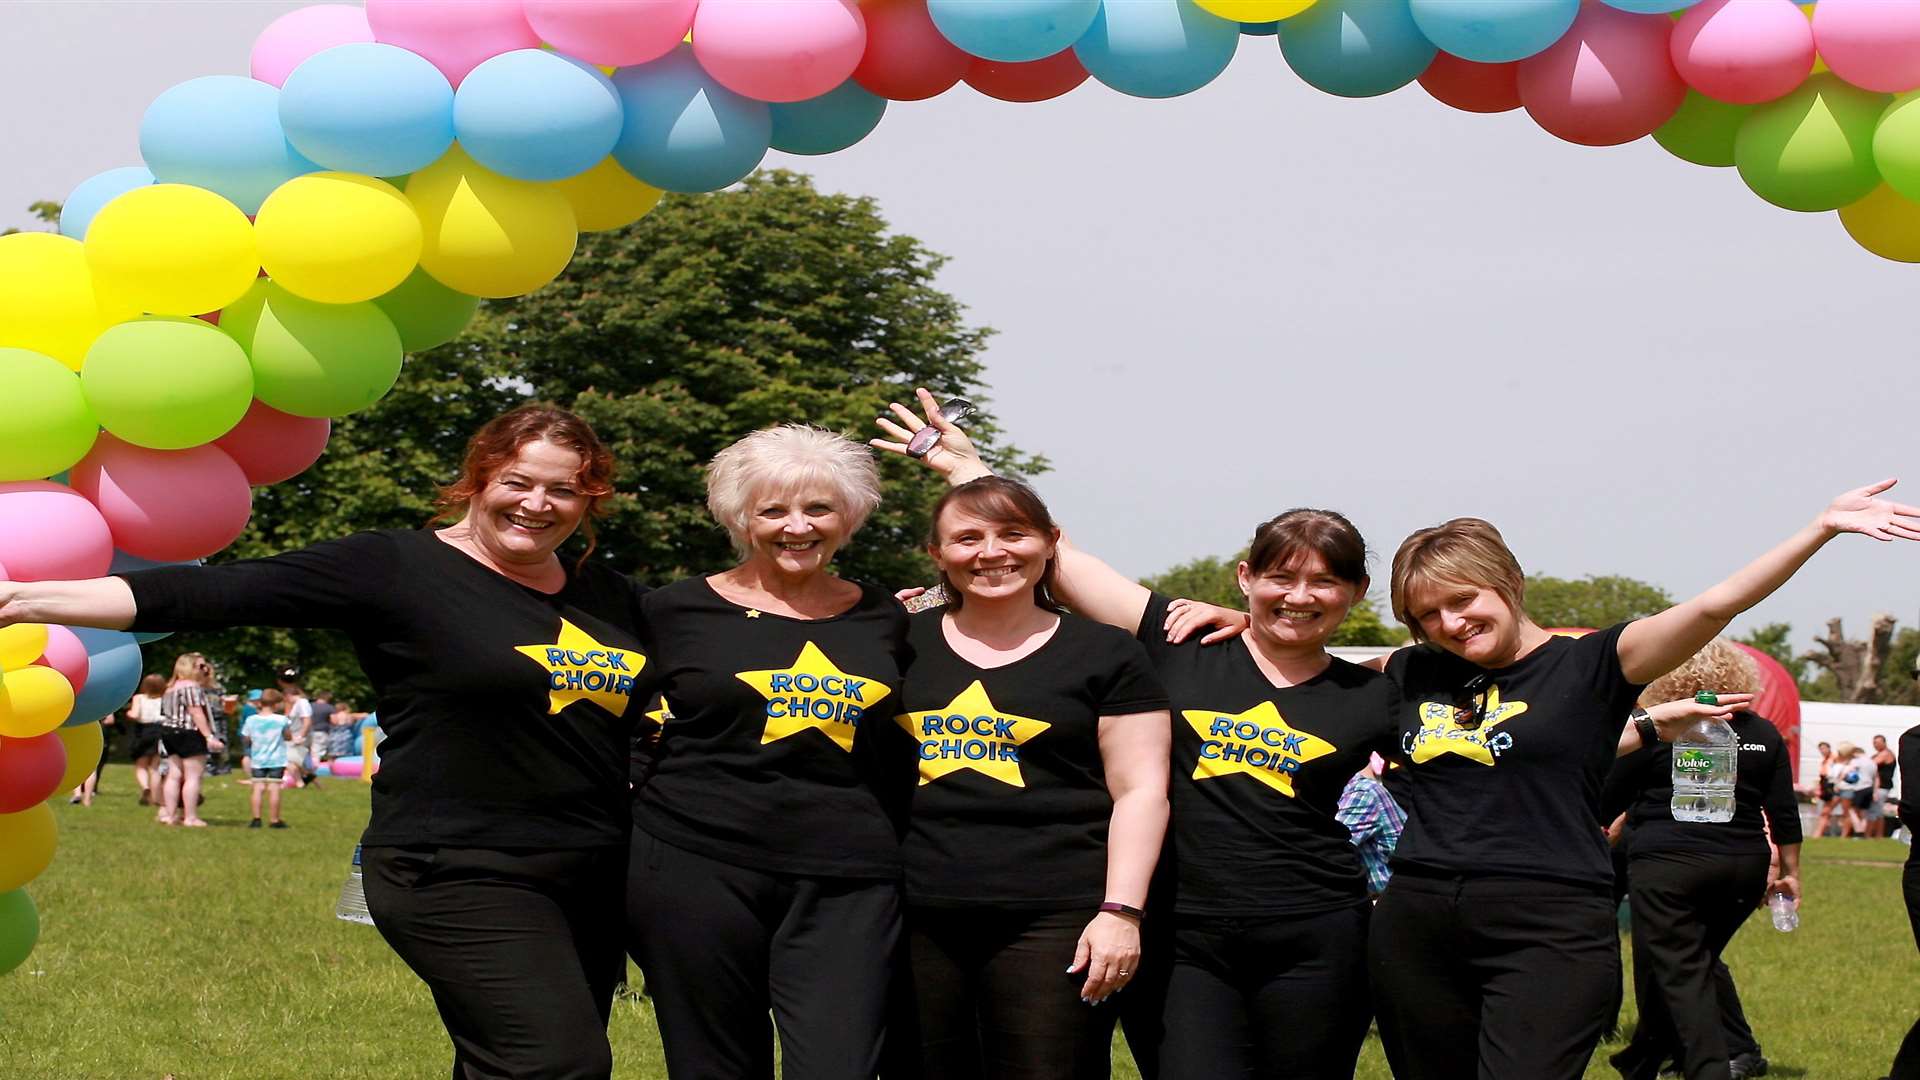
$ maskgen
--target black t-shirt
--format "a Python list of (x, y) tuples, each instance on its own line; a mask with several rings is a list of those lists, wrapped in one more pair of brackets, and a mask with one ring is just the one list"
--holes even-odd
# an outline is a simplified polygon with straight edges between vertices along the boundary
[(804, 621), (728, 602), (703, 578), (690, 578), (654, 591), (643, 602), (666, 711), (658, 743), (640, 755), (649, 760), (644, 784), (634, 789), (633, 822), (647, 833), (676, 846), (743, 867), (777, 873), (859, 878), (894, 878), (899, 870), (898, 838), (879, 793), (881, 768), (872, 732), (896, 711), (908, 616), (890, 594), (868, 585), (852, 608), (832, 618)]
[[(1902, 734), (1898, 742), (1897, 760), (1900, 764), (1899, 818), (1911, 832), (1920, 833), (1920, 724)], [(1910, 853), (1910, 861), (1920, 860), (1920, 847), (1916, 845)], [(1916, 938), (1920, 941), (1920, 928), (1916, 928)]]
[(210, 567), (163, 568), (124, 574), (138, 604), (134, 630), (195, 630), (240, 625), (329, 628), (346, 633), (377, 696), (384, 741), (365, 844), (577, 848), (626, 842), (626, 761), (630, 730), (654, 674), (638, 632), (642, 587), (605, 567), (570, 568), (562, 591), (547, 595), (496, 573), (426, 529), (365, 532), (270, 558)]
[(1161, 710), (1167, 699), (1141, 648), (1123, 632), (1067, 613), (1047, 643), (1025, 657), (997, 667), (981, 668), (955, 654), (944, 633), (942, 607), (912, 615), (913, 661), (895, 723), (907, 740), (889, 739), (906, 750), (900, 767), (917, 772), (904, 848), (908, 902), (936, 908), (980, 904), (1035, 910), (1092, 909), (1105, 899), (1108, 827), (1113, 807), (1099, 748), (1099, 718)]
[[(1509, 667), (1485, 670), (1429, 644), (1403, 649), (1391, 656), (1386, 672), (1401, 687), (1401, 746), (1412, 787), (1407, 826), (1392, 859), (1394, 868), (1409, 866), (1443, 874), (1521, 876), (1609, 887), (1614, 874), (1599, 820), (1602, 783), (1616, 756), (1619, 736), (1640, 689), (1623, 675), (1616, 646), (1625, 623), (1578, 638), (1554, 637)], [(1481, 719), (1476, 730), (1464, 730), (1456, 723), (1455, 698), (1483, 672), (1490, 679), (1475, 701)]]
[(1633, 855), (1671, 850), (1733, 855), (1766, 855), (1769, 851), (1762, 814), (1776, 844), (1795, 844), (1803, 838), (1784, 741), (1770, 721), (1743, 711), (1730, 720), (1739, 745), (1735, 811), (1731, 821), (1715, 823), (1674, 821), (1670, 809), (1672, 750), (1664, 741), (1617, 759), (1608, 776), (1603, 796), (1602, 817), (1609, 822), (1624, 809), (1629, 815), (1628, 851)]
[(1347, 829), (1334, 815), (1344, 787), (1374, 752), (1391, 753), (1398, 739), (1397, 692), (1386, 676), (1335, 657), (1323, 673), (1294, 687), (1275, 687), (1256, 664), (1245, 636), (1201, 646), (1198, 635), (1179, 645), (1167, 644), (1162, 628), (1170, 598), (1155, 592), (1148, 604), (1137, 635), (1166, 687), (1172, 709), (1171, 846), (1176, 872), (1175, 911), (1188, 914), (1247, 916), (1314, 913), (1365, 901), (1368, 881)]

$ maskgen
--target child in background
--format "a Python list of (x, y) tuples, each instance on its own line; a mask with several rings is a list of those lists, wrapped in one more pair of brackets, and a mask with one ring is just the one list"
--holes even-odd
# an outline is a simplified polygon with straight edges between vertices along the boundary
[(258, 711), (246, 720), (242, 732), (249, 745), (251, 788), (250, 804), (252, 813), (250, 828), (260, 828), (263, 788), (268, 794), (272, 828), (280, 829), (288, 827), (282, 818), (282, 781), (288, 765), (287, 744), (289, 718), (282, 713), (283, 695), (277, 690), (268, 689), (262, 694), (257, 703)]

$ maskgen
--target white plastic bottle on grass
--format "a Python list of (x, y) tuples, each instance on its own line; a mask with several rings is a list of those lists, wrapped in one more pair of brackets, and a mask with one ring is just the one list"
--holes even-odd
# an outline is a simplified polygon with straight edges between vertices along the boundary
[[(1671, 775), (1673, 792), (1670, 802), (1671, 814), (1676, 821), (1704, 823), (1731, 821), (1735, 807), (1738, 743), (1732, 728), (1725, 721), (1704, 716), (1673, 741)], [(1696, 694), (1696, 700), (1704, 704), (1716, 704), (1717, 700), (1709, 691)]]
[(364, 892), (361, 856), (361, 845), (356, 844), (349, 876), (342, 886), (336, 908), (336, 917), (341, 920), (373, 926), (373, 920), (367, 908)]

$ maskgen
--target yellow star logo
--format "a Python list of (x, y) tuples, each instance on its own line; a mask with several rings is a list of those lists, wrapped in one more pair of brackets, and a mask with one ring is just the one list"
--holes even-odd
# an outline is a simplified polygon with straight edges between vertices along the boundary
[(751, 619), (757, 619), (761, 617), (762, 613), (756, 609), (749, 609), (745, 611), (745, 617)]
[(563, 617), (556, 643), (516, 646), (515, 651), (529, 657), (548, 671), (550, 692), (549, 715), (557, 714), (573, 703), (584, 700), (601, 706), (616, 717), (622, 717), (631, 699), (635, 679), (646, 663), (646, 657), (635, 651), (608, 648)]
[(1414, 764), (1422, 763), (1445, 754), (1455, 754), (1492, 767), (1498, 755), (1512, 744), (1512, 737), (1505, 733), (1494, 734), (1493, 729), (1504, 722), (1528, 711), (1528, 704), (1516, 701), (1502, 702), (1497, 686), (1490, 686), (1486, 693), (1481, 722), (1476, 729), (1461, 728), (1454, 706), (1444, 702), (1421, 702), (1420, 709), (1421, 730), (1407, 737), (1404, 748)]
[(1019, 747), (1052, 726), (1047, 722), (1002, 713), (993, 704), (977, 679), (942, 709), (908, 713), (896, 717), (896, 722), (918, 742), (920, 785), (962, 769), (971, 769), (1013, 787), (1025, 787), (1019, 760)]
[(1270, 699), (1235, 715), (1206, 710), (1182, 710), (1182, 716), (1203, 741), (1192, 779), (1197, 780), (1222, 777), (1237, 773), (1246, 774), (1288, 797), (1294, 797), (1293, 776), (1302, 763), (1333, 753), (1338, 748), (1322, 738), (1291, 728)]
[(658, 725), (663, 726), (673, 718), (670, 706), (662, 696), (659, 700), (659, 707), (655, 709), (644, 712), (643, 716)]
[(860, 716), (891, 692), (891, 688), (873, 678), (851, 675), (842, 671), (811, 641), (807, 642), (794, 662), (787, 668), (740, 672), (735, 676), (766, 697), (766, 723), (761, 741), (763, 745), (807, 729), (819, 730), (844, 750), (851, 753)]

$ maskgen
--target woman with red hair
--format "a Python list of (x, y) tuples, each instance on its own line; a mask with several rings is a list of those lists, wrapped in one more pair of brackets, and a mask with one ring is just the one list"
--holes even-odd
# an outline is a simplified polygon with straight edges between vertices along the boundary
[[(493, 419), (472, 436), (460, 477), (440, 493), (442, 528), (371, 530), (268, 558), (207, 567), (169, 567), (83, 581), (0, 584), (0, 624), (39, 622), (146, 631), (213, 629), (245, 625), (336, 629), (347, 634), (378, 697), (385, 739), (363, 851), (368, 906), (378, 930), (430, 988), (454, 1046), (455, 1078), (607, 1078), (613, 1066), (605, 1029), (615, 988), (625, 973), (620, 938), (627, 835), (626, 744), (649, 687), (639, 623), (640, 586), (586, 558), (593, 548), (592, 517), (612, 489), (613, 457), (582, 419), (557, 408), (529, 404)], [(586, 551), (564, 562), (557, 549), (578, 530), (586, 533)]]

